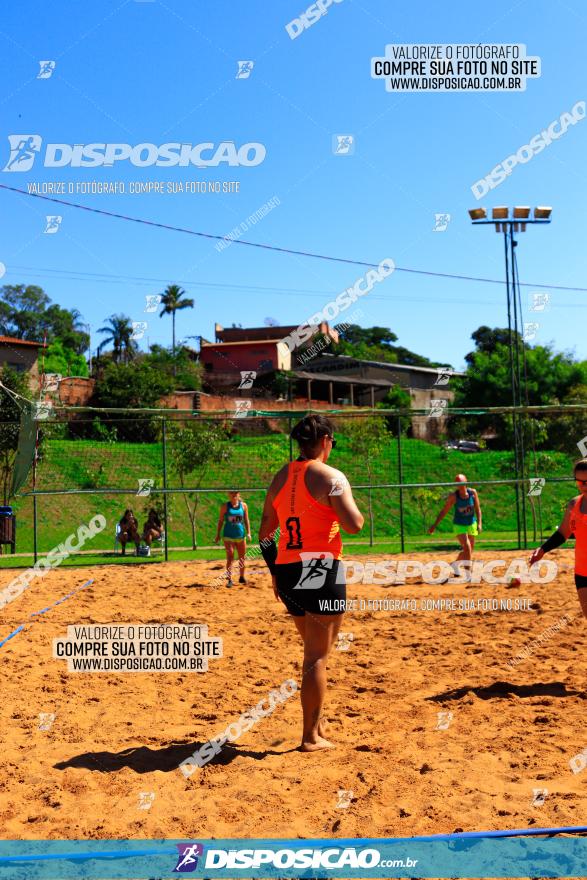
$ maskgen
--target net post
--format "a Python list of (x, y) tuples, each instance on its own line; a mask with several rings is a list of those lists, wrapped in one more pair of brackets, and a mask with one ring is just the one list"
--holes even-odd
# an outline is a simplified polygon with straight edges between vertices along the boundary
[[(38, 544), (37, 540), (38, 536), (38, 520), (37, 499), (37, 495), (33, 494), (33, 540), (34, 562), (36, 564), (38, 557)], [(35, 425), (35, 441), (32, 478), (33, 492), (36, 493), (36, 486), (37, 466), (39, 447), (39, 432), (38, 421)]]
[[(520, 418), (521, 422), (520, 441), (521, 446), (520, 451), (520, 459), (523, 479), (525, 480), (526, 476), (525, 449), (525, 438), (526, 416), (521, 414)], [(528, 547), (527, 534), (527, 517), (526, 494), (526, 485), (524, 481), (522, 485), (522, 513), (523, 535), (523, 544), (525, 551)]]
[(38, 557), (37, 541), (38, 529), (37, 504), (37, 496), (35, 493), (33, 496), (33, 541), (34, 559), (34, 563), (36, 564)]
[(397, 421), (397, 443), (398, 465), (398, 483), (400, 484), (399, 493), (400, 521), (400, 541), (402, 555), (405, 551), (404, 520), (403, 491), (402, 487), (403, 481), (402, 455), (401, 440), (401, 416), (398, 414)]

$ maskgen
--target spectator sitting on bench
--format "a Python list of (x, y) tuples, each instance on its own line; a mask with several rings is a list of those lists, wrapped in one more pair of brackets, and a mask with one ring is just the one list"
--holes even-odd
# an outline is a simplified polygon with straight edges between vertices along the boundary
[(138, 522), (131, 509), (126, 509), (123, 515), (119, 522), (120, 530), (118, 537), (122, 550), (122, 554), (124, 557), (127, 542), (132, 541), (135, 545), (137, 552), (140, 544), (140, 537), (138, 531)]
[(153, 507), (149, 511), (147, 520), (144, 525), (143, 532), (143, 541), (149, 548), (154, 540), (161, 540), (163, 533), (163, 525), (157, 512)]

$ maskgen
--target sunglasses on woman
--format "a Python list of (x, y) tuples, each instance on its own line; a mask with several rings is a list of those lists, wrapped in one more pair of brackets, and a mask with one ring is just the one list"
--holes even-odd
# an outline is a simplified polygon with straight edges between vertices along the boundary
[(326, 435), (331, 441), (332, 445), (332, 449), (335, 449), (337, 444), (337, 440), (332, 437), (333, 436), (327, 435)]

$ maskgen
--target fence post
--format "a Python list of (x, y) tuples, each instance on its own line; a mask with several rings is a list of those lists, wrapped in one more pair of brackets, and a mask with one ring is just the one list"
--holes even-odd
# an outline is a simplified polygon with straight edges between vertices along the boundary
[[(520, 455), (520, 460), (522, 473), (522, 477), (525, 481), (526, 476), (525, 451), (525, 415), (520, 415), (521, 423), (520, 440), (521, 444)], [(522, 515), (523, 533), (524, 549), (527, 549), (527, 529), (526, 490), (526, 482), (522, 483)]]
[(34, 554), (34, 563), (36, 563), (38, 558), (37, 539), (38, 530), (37, 507), (37, 496), (35, 493), (33, 496), (33, 532)]
[(166, 435), (166, 421), (165, 417), (162, 417), (162, 454), (163, 476), (164, 502), (164, 523), (165, 527), (164, 536), (164, 553), (165, 561), (168, 562), (168, 505), (167, 484), (167, 458)]
[(512, 411), (512, 424), (514, 440), (514, 458), (515, 480), (515, 496), (517, 523), (518, 550), (522, 550), (521, 527), (520, 492), (521, 487), (519, 481), (520, 477), (519, 454), (519, 445), (517, 437), (518, 426), (517, 415), (517, 411)]
[[(37, 501), (37, 494), (33, 494), (33, 539), (34, 563), (36, 564), (38, 556), (37, 538), (38, 534)], [(36, 493), (36, 487), (37, 465), (39, 449), (39, 434), (38, 423), (37, 421), (35, 435), (35, 445), (32, 466), (32, 488), (34, 493)]]
[(403, 480), (402, 455), (401, 442), (401, 418), (398, 414), (397, 425), (397, 432), (398, 472), (398, 482), (400, 485), (399, 493), (400, 515), (400, 541), (402, 555), (405, 551), (404, 526), (403, 492), (402, 486)]

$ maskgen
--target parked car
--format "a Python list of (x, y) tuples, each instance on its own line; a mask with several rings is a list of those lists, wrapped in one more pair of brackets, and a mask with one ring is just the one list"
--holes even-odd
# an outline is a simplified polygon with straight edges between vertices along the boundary
[(456, 440), (450, 440), (445, 444), (445, 448), (450, 449), (454, 449), (466, 453), (473, 453), (482, 451), (480, 444), (477, 441), (465, 440), (454, 441)]

